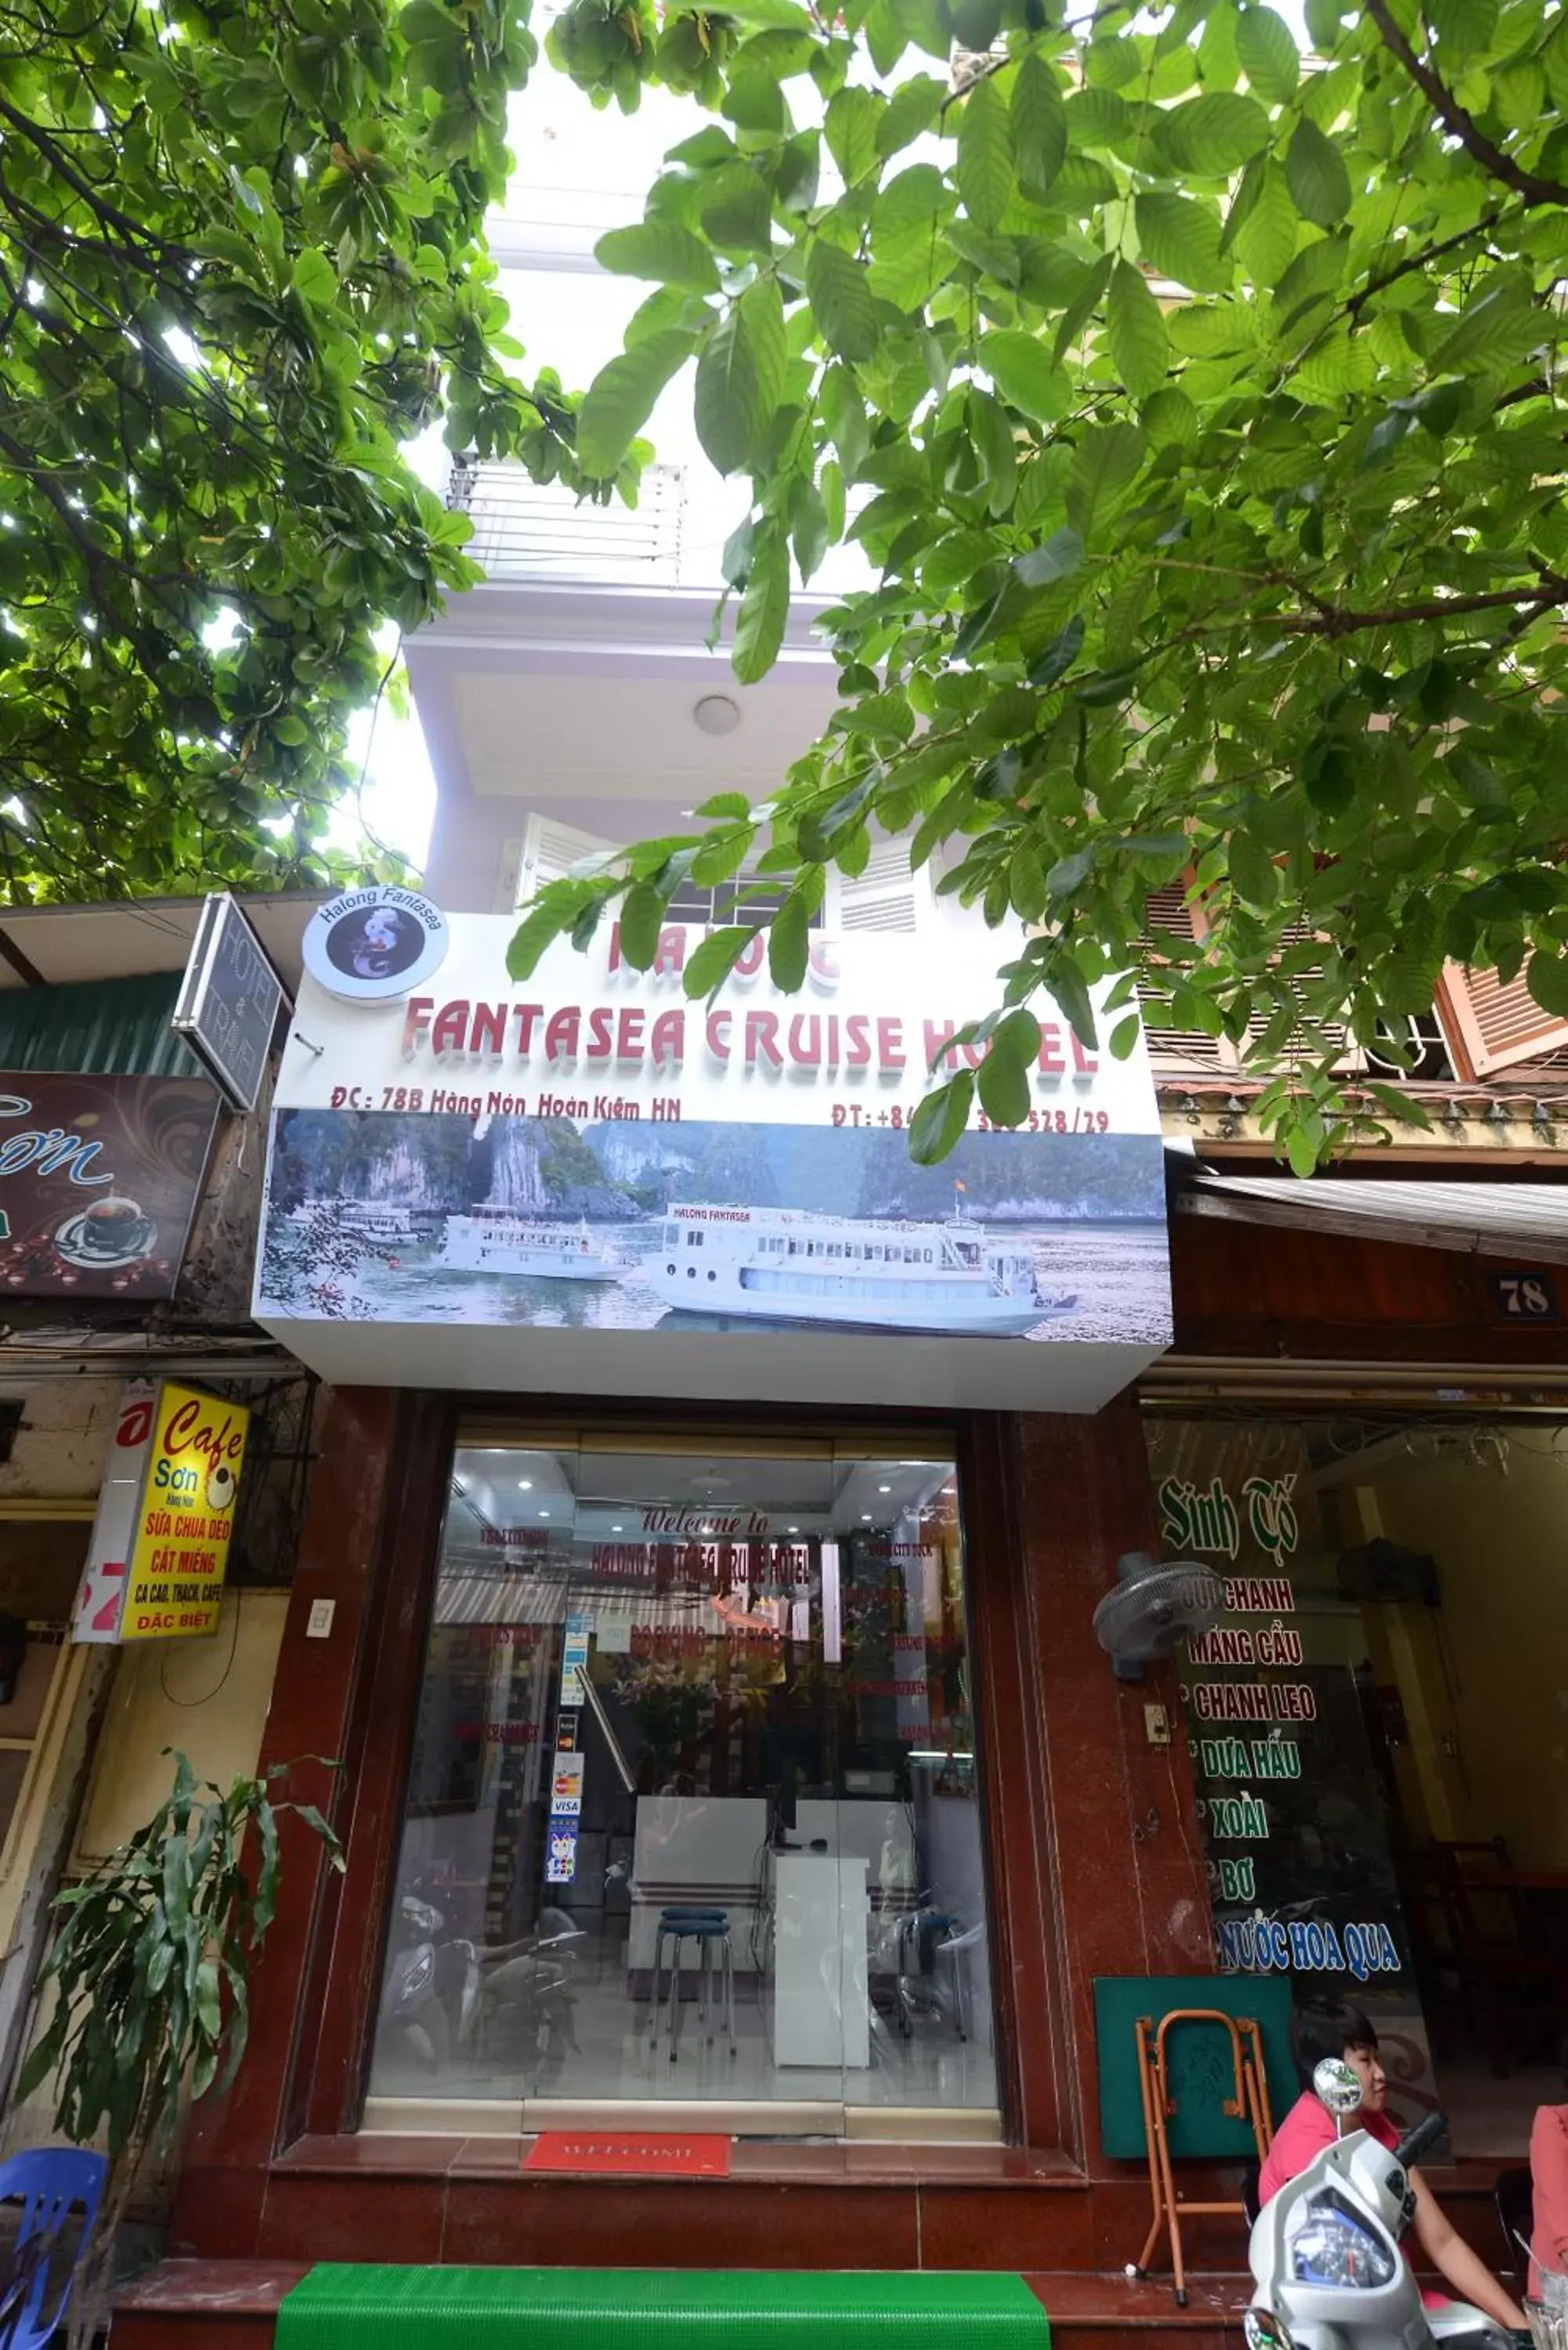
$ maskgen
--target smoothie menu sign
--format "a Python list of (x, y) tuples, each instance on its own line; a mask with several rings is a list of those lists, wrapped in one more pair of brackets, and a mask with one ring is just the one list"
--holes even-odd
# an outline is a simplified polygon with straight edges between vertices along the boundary
[(1318, 1510), (1306, 1434), (1300, 1428), (1158, 1419), (1149, 1426), (1148, 1446), (1166, 1555), (1203, 1559), (1224, 1581), (1226, 1608), (1213, 1629), (1189, 1644), (1180, 1664), (1185, 1724), (1197, 1782), (1221, 1972), (1289, 1975), (1309, 1989), (1353, 1997), (1407, 2036), (1424, 2059), (1424, 2033), (1389, 1844), (1389, 1810), (1367, 1726), (1376, 1698), (1360, 1607), (1339, 1594), (1333, 1549)]
[(793, 996), (774, 988), (759, 938), (715, 999), (687, 998), (683, 976), (702, 929), (670, 925), (649, 972), (632, 969), (610, 924), (583, 953), (558, 941), (525, 983), (506, 973), (511, 917), (443, 917), (410, 892), (360, 891), (319, 910), (305, 941), (306, 974), (276, 1089), (255, 1299), (256, 1316), (327, 1377), (519, 1388), (1096, 1408), (1170, 1341), (1160, 1124), (1142, 1040), (1126, 1061), (1085, 1045), (1046, 1003), (1023, 1125), (996, 1131), (978, 1111), (948, 1161), (917, 1167), (908, 1147), (914, 1110), (938, 1077), (982, 1055), (961, 1033), (996, 1006), (998, 968), (1023, 945), (954, 909), (925, 933), (814, 937), (805, 984)]
[(87, 1644), (112, 1644), (152, 1638), (205, 1637), (216, 1628), (243, 1471), (250, 1413), (247, 1408), (173, 1381), (129, 1383), (122, 1397), (73, 1622), (72, 1640)]

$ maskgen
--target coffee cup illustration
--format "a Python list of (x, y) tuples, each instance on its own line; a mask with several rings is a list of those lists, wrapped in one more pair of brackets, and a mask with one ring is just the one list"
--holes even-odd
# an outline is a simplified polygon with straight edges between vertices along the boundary
[(109, 1194), (90, 1203), (81, 1220), (81, 1243), (87, 1253), (107, 1257), (119, 1257), (136, 1248), (138, 1242), (142, 1239), (146, 1222), (140, 1204), (127, 1197)]

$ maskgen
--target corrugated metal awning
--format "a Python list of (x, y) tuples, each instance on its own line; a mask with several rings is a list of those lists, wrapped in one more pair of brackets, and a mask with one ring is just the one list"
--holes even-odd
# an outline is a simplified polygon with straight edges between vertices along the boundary
[(102, 1075), (205, 1076), (206, 1069), (169, 1025), (181, 984), (181, 973), (171, 972), (66, 985), (0, 990), (0, 1067), (9, 1071), (91, 1072)]
[(1463, 1252), (1568, 1264), (1568, 1186), (1456, 1181), (1371, 1181), (1324, 1176), (1308, 1179), (1231, 1177), (1197, 1169), (1185, 1172), (1174, 1202), (1179, 1212)]

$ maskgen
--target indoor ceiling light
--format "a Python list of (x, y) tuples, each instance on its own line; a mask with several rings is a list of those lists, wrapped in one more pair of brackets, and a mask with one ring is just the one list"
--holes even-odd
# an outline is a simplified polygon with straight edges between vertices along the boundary
[(862, 1515), (862, 1523), (872, 1523), (872, 1513), (865, 1512)]
[(541, 1508), (538, 1513), (541, 1518), (547, 1518), (550, 1513), (548, 1510)]
[(884, 1494), (888, 1494), (892, 1491), (890, 1484), (879, 1484), (877, 1489), (879, 1493)]
[(799, 1531), (798, 1525), (790, 1525), (786, 1531), (792, 1534), (797, 1534)]
[(624, 1530), (622, 1523), (616, 1523), (612, 1525), (611, 1531), (618, 1534)]
[(520, 1490), (525, 1492), (532, 1490), (532, 1481), (524, 1479), (518, 1481)]
[(694, 723), (700, 731), (712, 737), (725, 736), (734, 732), (741, 723), (742, 713), (737, 702), (728, 694), (715, 693), (701, 697), (694, 705), (692, 714)]

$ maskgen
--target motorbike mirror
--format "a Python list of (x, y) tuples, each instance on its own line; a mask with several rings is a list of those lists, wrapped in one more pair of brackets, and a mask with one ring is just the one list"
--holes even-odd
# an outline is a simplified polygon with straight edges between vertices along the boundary
[(1363, 2093), (1360, 2080), (1352, 2067), (1341, 2059), (1327, 2057), (1314, 2067), (1313, 2081), (1314, 2094), (1329, 2113), (1339, 2121), (1356, 2111), (1362, 2103)]

